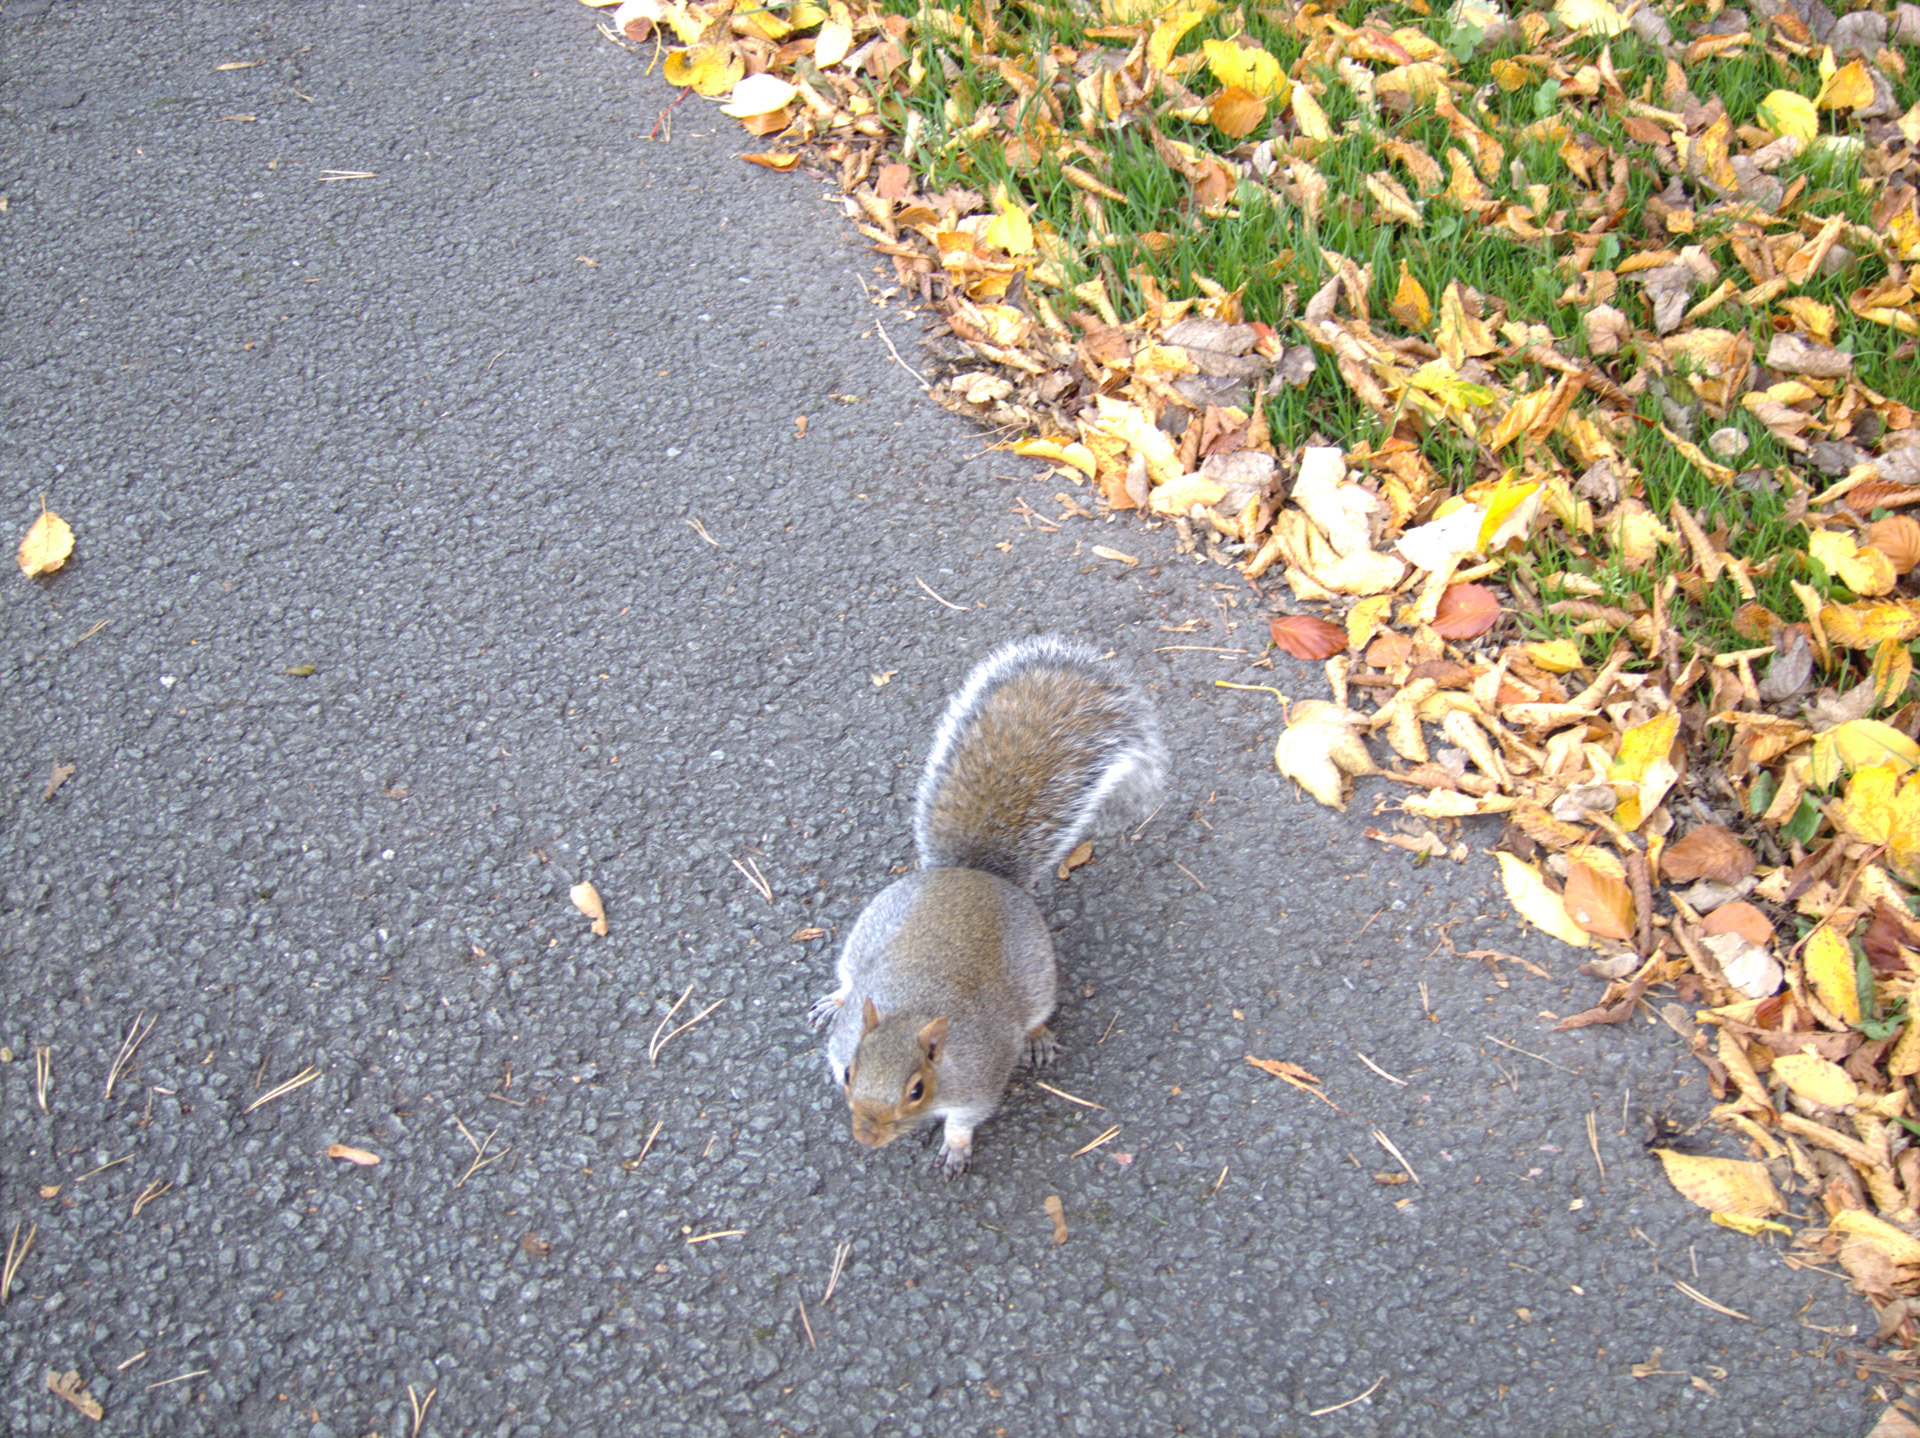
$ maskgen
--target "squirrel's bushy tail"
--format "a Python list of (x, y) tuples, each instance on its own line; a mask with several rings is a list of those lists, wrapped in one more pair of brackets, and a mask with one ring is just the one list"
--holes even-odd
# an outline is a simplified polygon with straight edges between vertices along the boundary
[(1056, 867), (1084, 837), (1105, 805), (1142, 811), (1164, 780), (1167, 758), (1154, 708), (1144, 693), (1101, 662), (1093, 648), (1048, 635), (1007, 643), (978, 665), (951, 701), (934, 738), (917, 797), (914, 834), (923, 867), (962, 867), (989, 872), (1024, 886)]

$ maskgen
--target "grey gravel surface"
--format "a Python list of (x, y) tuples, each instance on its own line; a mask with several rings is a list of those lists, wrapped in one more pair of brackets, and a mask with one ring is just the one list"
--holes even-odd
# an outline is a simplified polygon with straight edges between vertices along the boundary
[[(1595, 993), (1566, 951), (1518, 930), (1485, 857), (1418, 870), (1361, 836), (1374, 790), (1340, 816), (1295, 798), (1270, 769), (1275, 705), (1213, 678), (1314, 690), (1315, 674), (1167, 645), (1260, 648), (1260, 605), (1231, 571), (1171, 553), (1170, 536), (1075, 518), (1033, 526), (1057, 489), (928, 404), (880, 343), (880, 325), (911, 355), (912, 318), (862, 296), (883, 281), (807, 179), (743, 167), (732, 123), (689, 101), (663, 144), (644, 138), (672, 96), (572, 4), (188, 4), (165, 10), (11, 0), (0, 15), (0, 495), (21, 530), (45, 493), (80, 536), (75, 561), (49, 582), (0, 581), (0, 1044), (0, 1226), (38, 1225), (0, 1325), (0, 1429), (13, 1433), (404, 1435), (415, 1390), (433, 1434), (1864, 1434), (1879, 1404), (1825, 1349), (1867, 1312), (1836, 1283), (1704, 1222), (1642, 1152), (1650, 1114), (1705, 1115), (1704, 1079), (1663, 1028), (1545, 1032)], [(911, 855), (906, 813), (923, 745), (949, 685), (1001, 638), (1048, 628), (1107, 643), (1155, 690), (1177, 758), (1169, 800), (1150, 826), (1043, 894), (1066, 973), (1055, 1084), (1096, 1111), (1019, 1080), (962, 1181), (943, 1185), (919, 1145), (857, 1150), (803, 1014), (831, 982), (833, 940)], [(1337, 1109), (1253, 1069), (1248, 1053), (1319, 1074)], [(107, 1411), (97, 1428), (43, 1387), (72, 1368)], [(567, 896), (585, 878), (605, 897), (612, 934), (595, 939)], [(703, 1020), (648, 1058), (664, 1014), (680, 997)], [(1554, 976), (1451, 956), (1452, 945), (1527, 954)], [(1392, 1185), (1377, 1127), (1422, 1179)], [(1754, 1321), (1723, 1318), (1677, 1291), (1680, 1279)], [(1133, 570), (1090, 557), (1094, 542), (1140, 554)], [(378, 1154), (376, 1168), (325, 1157), (335, 1142)], [(1055, 1247), (1047, 1195), (1060, 1195), (1071, 1238)]]

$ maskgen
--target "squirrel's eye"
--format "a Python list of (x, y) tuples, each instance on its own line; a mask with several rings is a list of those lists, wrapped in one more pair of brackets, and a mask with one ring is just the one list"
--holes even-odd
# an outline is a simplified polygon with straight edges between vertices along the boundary
[(909, 1101), (917, 1103), (922, 1099), (924, 1091), (924, 1085), (922, 1081), (916, 1080), (910, 1090), (908, 1096)]

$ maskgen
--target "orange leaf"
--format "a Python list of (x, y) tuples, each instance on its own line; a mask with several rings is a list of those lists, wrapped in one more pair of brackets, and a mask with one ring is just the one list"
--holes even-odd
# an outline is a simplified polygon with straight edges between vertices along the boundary
[(1442, 637), (1451, 640), (1464, 640), (1477, 637), (1489, 631), (1499, 619), (1501, 612), (1499, 601), (1493, 592), (1477, 584), (1466, 583), (1450, 586), (1440, 600), (1431, 628)]
[(1757, 907), (1744, 901), (1733, 901), (1720, 906), (1705, 917), (1700, 926), (1701, 935), (1709, 937), (1730, 932), (1737, 933), (1751, 943), (1761, 947), (1769, 947), (1775, 935), (1774, 925)]
[(1242, 88), (1230, 86), (1213, 99), (1210, 114), (1212, 123), (1230, 137), (1237, 139), (1244, 137), (1260, 125), (1266, 117), (1266, 101)]
[(1568, 878), (1561, 897), (1569, 915), (1581, 929), (1596, 936), (1625, 941), (1634, 935), (1634, 908), (1632, 894), (1627, 884), (1582, 863), (1569, 863)]
[(1310, 661), (1325, 660), (1347, 648), (1348, 641), (1345, 628), (1318, 617), (1303, 615), (1288, 615), (1270, 617), (1270, 631), (1275, 644), (1293, 657)]
[(797, 153), (776, 153), (766, 152), (744, 154), (739, 157), (750, 163), (779, 172), (791, 171), (797, 164), (800, 157)]

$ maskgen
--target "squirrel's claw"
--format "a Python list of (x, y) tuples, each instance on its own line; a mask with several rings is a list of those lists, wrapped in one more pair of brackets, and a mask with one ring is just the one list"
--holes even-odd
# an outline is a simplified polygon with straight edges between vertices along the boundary
[(818, 1030), (825, 1026), (842, 1008), (842, 996), (837, 992), (824, 996), (813, 1004), (807, 1016), (810, 1029)]
[(970, 1166), (971, 1154), (971, 1131), (959, 1134), (948, 1133), (940, 1149), (938, 1161), (942, 1166), (944, 1177), (950, 1181), (967, 1172)]

